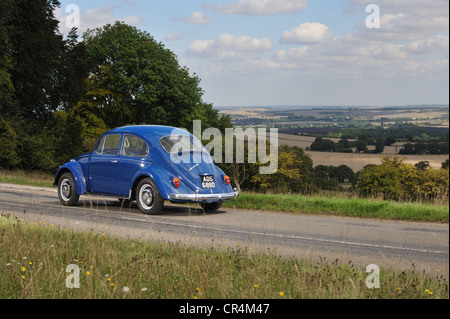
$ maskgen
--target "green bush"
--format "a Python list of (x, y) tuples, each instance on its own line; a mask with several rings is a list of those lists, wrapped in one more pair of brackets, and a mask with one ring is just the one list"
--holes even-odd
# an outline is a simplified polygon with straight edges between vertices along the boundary
[(449, 173), (448, 169), (433, 169), (429, 168), (425, 169), (421, 169), (410, 164), (404, 163), (403, 160), (397, 157), (390, 159), (386, 157), (383, 160), (381, 165), (369, 165), (364, 168), (359, 175), (358, 181), (355, 187), (357, 194), (364, 197), (373, 197), (394, 200), (429, 200), (433, 201), (437, 200), (448, 201), (449, 195)]
[(0, 118), (0, 167), (9, 168), (15, 167), (19, 162), (19, 158), (17, 152), (17, 135), (11, 127), (6, 120)]

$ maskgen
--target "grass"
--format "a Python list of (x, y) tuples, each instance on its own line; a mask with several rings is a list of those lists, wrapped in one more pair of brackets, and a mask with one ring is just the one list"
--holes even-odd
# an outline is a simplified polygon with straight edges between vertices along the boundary
[(395, 220), (435, 222), (445, 223), (449, 223), (449, 206), (427, 204), (421, 203), (413, 203), (386, 201), (373, 199), (330, 197), (320, 196), (289, 195), (271, 194), (242, 193), (236, 200), (232, 200), (225, 203), (223, 207), (232, 207), (245, 209), (262, 210), (271, 210), (292, 213), (297, 213), (326, 214), (340, 216), (364, 218), (374, 218)]
[[(392, 220), (414, 221), (448, 223), (449, 221), (449, 206), (440, 204), (414, 203), (387, 201), (374, 199), (356, 198), (350, 198), (337, 195), (335, 196), (325, 196), (317, 195), (311, 196), (297, 195), (241, 193), (238, 199), (226, 202), (223, 207), (258, 210), (275, 211), (290, 213), (294, 213), (325, 214), (339, 216), (365, 218), (372, 218)], [(0, 170), (0, 183), (9, 183), (45, 187), (52, 187), (53, 181), (53, 176), (44, 173), (16, 171), (11, 172)]]
[[(220, 250), (186, 247), (177, 243), (146, 241), (118, 238), (91, 232), (77, 232), (41, 223), (28, 224), (11, 218), (0, 217), (0, 299), (120, 299), (124, 298), (177, 299), (329, 299), (337, 298), (380, 299), (448, 299), (449, 289), (447, 279), (437, 274), (432, 276), (410, 271), (398, 272), (381, 268), (379, 289), (368, 289), (365, 283), (368, 274), (351, 263), (343, 263), (337, 260), (316, 262), (280, 258), (270, 254), (255, 254), (250, 247), (227, 247)], [(79, 288), (70, 289), (66, 287), (66, 280), (72, 273), (65, 272), (68, 265), (75, 265), (80, 269)]]
[(27, 172), (19, 170), (11, 171), (4, 170), (0, 169), (0, 183), (8, 183), (20, 185), (25, 185), (43, 187), (53, 187), (53, 181), (54, 177), (49, 174), (38, 172)]

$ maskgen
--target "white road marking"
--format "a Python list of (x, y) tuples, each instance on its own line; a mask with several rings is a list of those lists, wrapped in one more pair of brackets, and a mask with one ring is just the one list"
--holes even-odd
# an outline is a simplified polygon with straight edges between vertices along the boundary
[[(291, 239), (307, 241), (319, 242), (363, 247), (378, 248), (390, 249), (424, 253), (443, 254), (449, 253), (444, 251), (428, 250), (394, 246), (352, 242), (346, 241), (335, 240), (298, 236), (288, 235), (284, 235), (269, 233), (264, 233), (251, 231), (251, 235), (256, 235)], [(167, 225), (181, 227), (188, 227), (198, 229), (214, 231), (219, 231), (232, 233), (249, 234), (249, 231), (236, 230), (223, 228), (216, 228), (204, 226), (192, 225), (169, 222), (155, 221), (156, 220), (150, 221), (143, 219), (124, 217), (119, 217), (122, 219), (134, 221), (145, 222), (156, 224)]]

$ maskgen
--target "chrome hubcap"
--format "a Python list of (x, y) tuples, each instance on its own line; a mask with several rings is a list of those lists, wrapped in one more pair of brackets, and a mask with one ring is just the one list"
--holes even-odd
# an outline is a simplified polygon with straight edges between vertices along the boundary
[(153, 197), (154, 199), (153, 193), (153, 189), (151, 185), (147, 184), (146, 184), (141, 187), (139, 196), (141, 205), (147, 210), (151, 209), (153, 205)]
[(68, 179), (64, 179), (61, 184), (60, 190), (60, 194), (63, 200), (65, 201), (69, 201), (71, 193), (71, 185), (69, 180)]

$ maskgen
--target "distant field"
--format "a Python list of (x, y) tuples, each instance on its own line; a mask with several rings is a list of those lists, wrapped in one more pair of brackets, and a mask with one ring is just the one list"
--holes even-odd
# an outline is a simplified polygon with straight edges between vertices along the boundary
[[(315, 166), (320, 165), (329, 165), (338, 166), (344, 164), (350, 167), (355, 172), (362, 170), (365, 165), (372, 164), (378, 165), (381, 164), (382, 155), (392, 158), (396, 155), (361, 154), (351, 153), (341, 153), (319, 152), (306, 151), (311, 157)], [(421, 161), (429, 161), (431, 167), (436, 169), (441, 167), (442, 162), (443, 162), (450, 157), (447, 155), (397, 155), (398, 157), (403, 158), (405, 163), (415, 164)]]
[[(329, 165), (338, 166), (344, 164), (350, 167), (356, 172), (362, 170), (366, 164), (381, 164), (381, 160), (383, 156), (393, 157), (396, 156), (403, 158), (405, 163), (415, 164), (421, 161), (429, 161), (432, 168), (440, 168), (442, 163), (449, 158), (449, 155), (397, 155), (395, 146), (387, 146), (382, 154), (367, 154), (327, 152), (305, 151), (312, 158), (314, 166), (321, 165)], [(291, 146), (296, 146), (304, 149), (310, 146), (315, 139), (315, 137), (284, 134), (279, 134), (279, 144), (285, 144)], [(330, 138), (336, 143), (340, 140), (336, 138)], [(399, 151), (401, 147), (397, 146)]]

